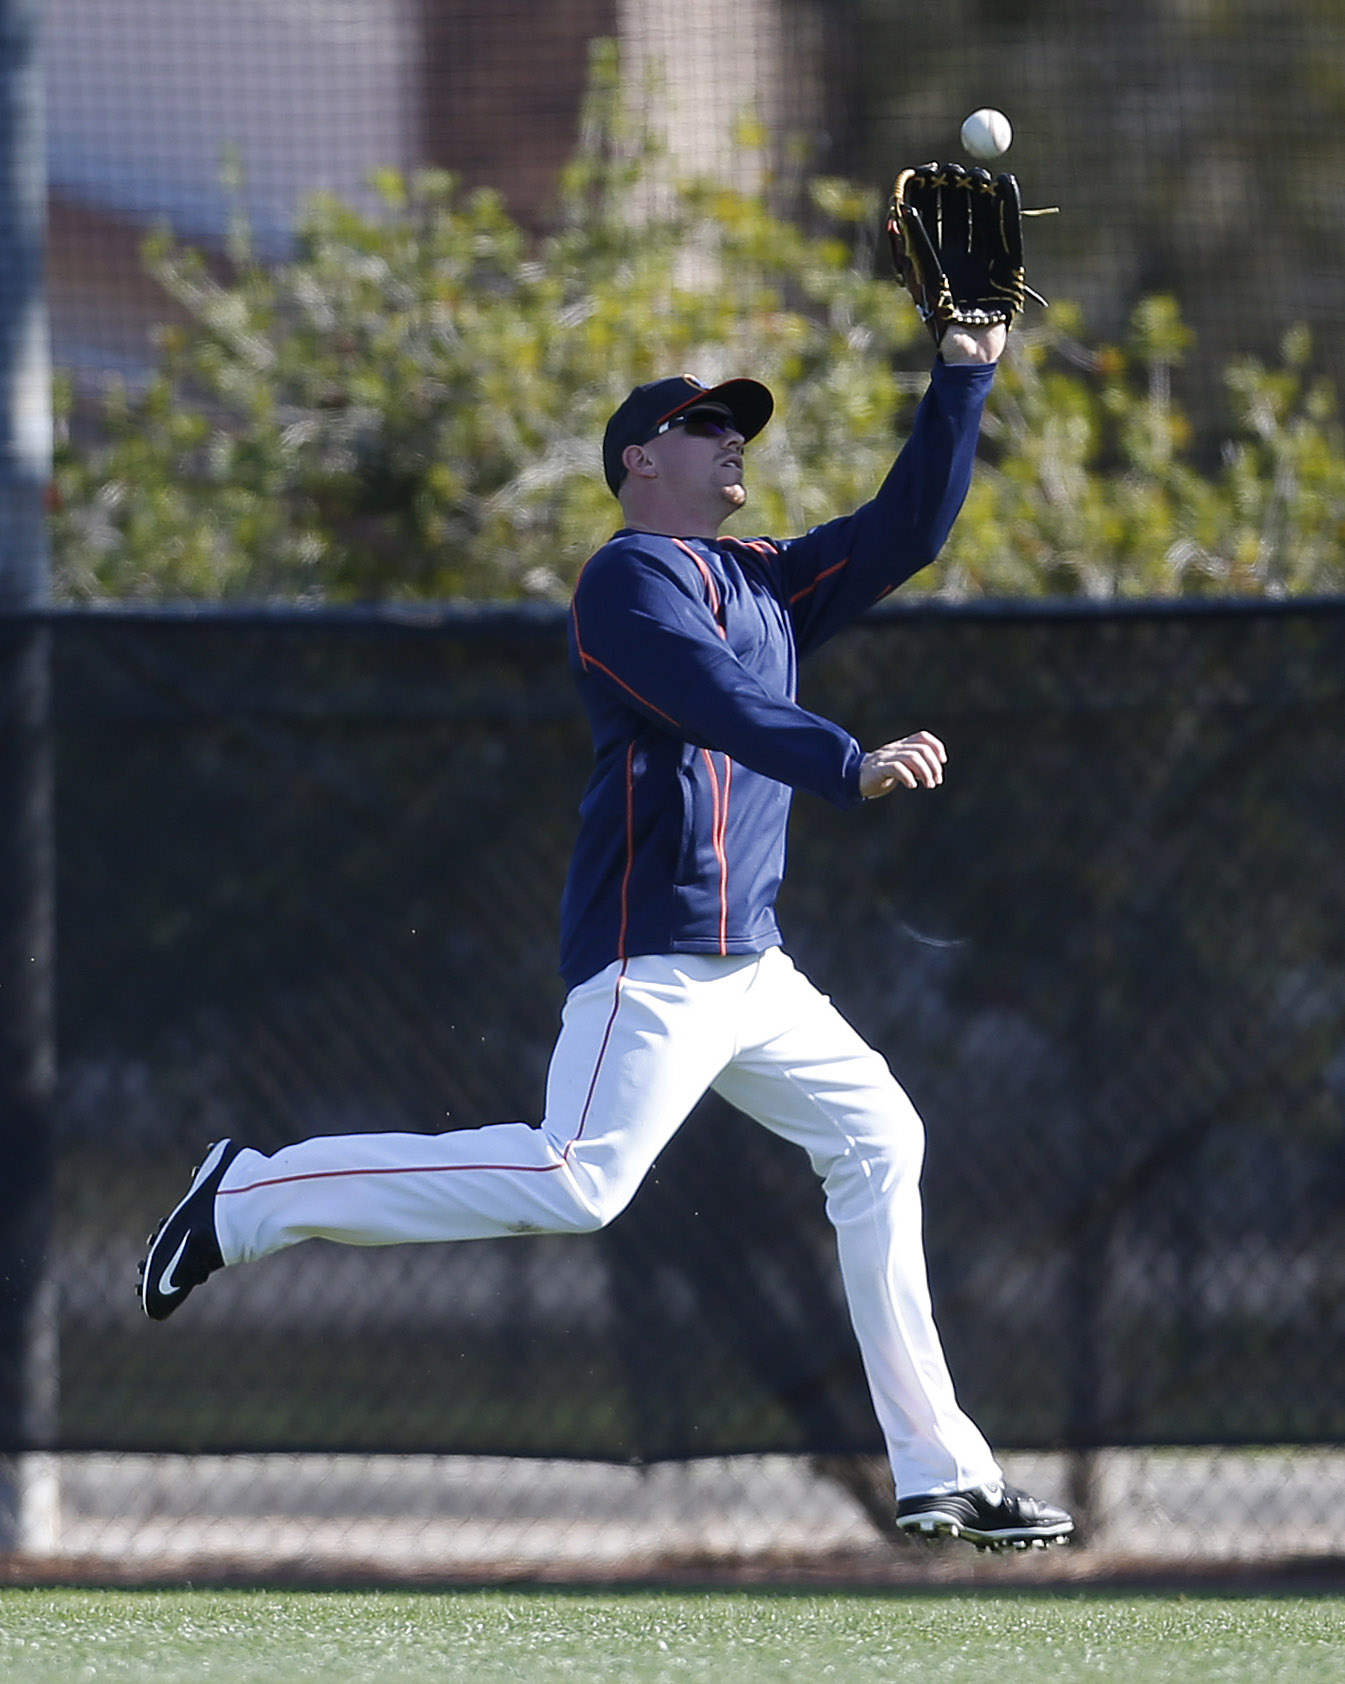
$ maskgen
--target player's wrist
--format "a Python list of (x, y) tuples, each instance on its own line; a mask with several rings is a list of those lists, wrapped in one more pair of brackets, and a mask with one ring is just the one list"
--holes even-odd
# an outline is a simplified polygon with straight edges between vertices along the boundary
[(992, 324), (984, 328), (976, 329), (963, 326), (950, 326), (946, 331), (940, 345), (940, 355), (947, 366), (988, 365), (998, 362), (1004, 351), (1007, 339), (1007, 328), (1002, 324)]

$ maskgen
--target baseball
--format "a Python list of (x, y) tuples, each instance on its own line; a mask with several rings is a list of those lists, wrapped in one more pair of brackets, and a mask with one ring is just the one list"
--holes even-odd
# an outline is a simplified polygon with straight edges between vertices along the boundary
[(1007, 117), (1001, 112), (992, 108), (981, 108), (969, 115), (961, 126), (961, 140), (968, 152), (976, 158), (992, 159), (1007, 151), (1012, 141), (1012, 127)]

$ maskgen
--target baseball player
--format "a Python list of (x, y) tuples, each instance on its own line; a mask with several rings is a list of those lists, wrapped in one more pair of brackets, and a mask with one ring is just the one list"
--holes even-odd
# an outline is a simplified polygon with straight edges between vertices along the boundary
[(562, 906), (561, 969), (569, 990), (548, 1075), (544, 1119), (432, 1135), (377, 1133), (310, 1139), (267, 1156), (236, 1141), (216, 1142), (150, 1245), (139, 1288), (146, 1313), (163, 1320), (215, 1270), (261, 1258), (312, 1237), (369, 1246), (595, 1230), (616, 1219), (697, 1101), (710, 1089), (808, 1154), (825, 1192), (850, 1313), (896, 1482), (898, 1525), (914, 1533), (958, 1535), (982, 1547), (1027, 1546), (1068, 1538), (1072, 1517), (1007, 1485), (986, 1439), (958, 1405), (931, 1310), (921, 1232), (922, 1122), (885, 1063), (786, 957), (775, 913), (792, 792), (801, 789), (845, 809), (899, 790), (935, 790), (944, 779), (945, 746), (920, 730), (866, 751), (842, 728), (795, 701), (797, 661), (937, 556), (969, 488), (981, 414), (1013, 312), (927, 315), (940, 352), (908, 440), (871, 502), (793, 540), (725, 538), (719, 528), (745, 502), (745, 448), (772, 416), (772, 393), (751, 378), (704, 386), (684, 375), (638, 385), (608, 420), (602, 465), (624, 525), (584, 566), (569, 618), (570, 664), (592, 727), (595, 757)]

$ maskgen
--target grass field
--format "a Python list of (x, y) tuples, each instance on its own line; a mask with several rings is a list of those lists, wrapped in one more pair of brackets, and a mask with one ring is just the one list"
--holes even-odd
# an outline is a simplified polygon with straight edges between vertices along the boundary
[(0, 1591), (0, 1677), (8, 1684), (66, 1684), (106, 1680), (145, 1684), (288, 1684), (292, 1681), (508, 1684), (568, 1680), (591, 1684), (750, 1684), (771, 1679), (810, 1684), (906, 1680), (1121, 1684), (1340, 1684), (1345, 1678), (1345, 1599), (1061, 1593), (840, 1594), (745, 1592), (602, 1592), (500, 1591), (343, 1593), (42, 1590)]

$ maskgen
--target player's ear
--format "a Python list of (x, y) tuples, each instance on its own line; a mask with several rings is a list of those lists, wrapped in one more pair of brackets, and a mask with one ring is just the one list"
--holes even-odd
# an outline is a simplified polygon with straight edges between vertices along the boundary
[(642, 478), (654, 478), (657, 472), (655, 463), (642, 444), (633, 444), (626, 447), (622, 454), (621, 460), (629, 474)]

